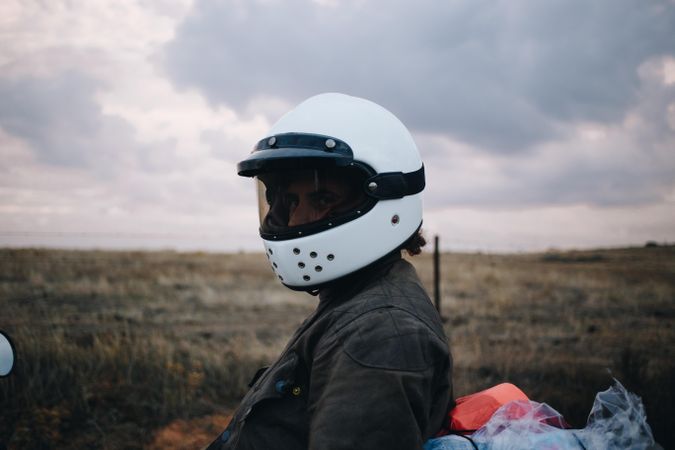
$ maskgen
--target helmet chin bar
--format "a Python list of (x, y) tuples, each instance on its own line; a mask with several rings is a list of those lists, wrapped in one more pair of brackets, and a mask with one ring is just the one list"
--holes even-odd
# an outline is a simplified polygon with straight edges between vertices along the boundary
[[(342, 277), (358, 270), (372, 263), (401, 245), (419, 228), (422, 208), (420, 194), (393, 201), (379, 201), (373, 209), (363, 216), (334, 228), (331, 232), (331, 239), (327, 240), (321, 233), (308, 236), (280, 241), (263, 240), (268, 258), (273, 270), (282, 283), (290, 288), (298, 290), (311, 290), (318, 286)], [(379, 231), (377, 239), (373, 239), (372, 232), (373, 228)]]

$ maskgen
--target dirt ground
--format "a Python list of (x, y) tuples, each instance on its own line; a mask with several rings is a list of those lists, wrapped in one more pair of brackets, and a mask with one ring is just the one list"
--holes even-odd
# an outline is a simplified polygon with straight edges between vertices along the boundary
[(204, 447), (216, 438), (223, 429), (223, 424), (229, 423), (231, 415), (216, 414), (187, 420), (183, 419), (177, 419), (155, 432), (152, 441), (146, 446), (147, 450), (190, 450)]

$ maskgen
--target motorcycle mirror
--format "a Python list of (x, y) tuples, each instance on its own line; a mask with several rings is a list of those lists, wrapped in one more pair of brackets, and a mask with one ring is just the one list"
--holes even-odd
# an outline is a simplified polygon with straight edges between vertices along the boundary
[(15, 349), (13, 344), (8, 335), (4, 332), (0, 330), (0, 378), (10, 375), (14, 366), (16, 355)]

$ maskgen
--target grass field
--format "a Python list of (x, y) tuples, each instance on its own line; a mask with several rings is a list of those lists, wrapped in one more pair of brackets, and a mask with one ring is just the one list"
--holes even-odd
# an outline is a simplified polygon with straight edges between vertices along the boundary
[[(277, 282), (262, 254), (187, 254), (167, 252), (116, 252), (1, 249), (0, 254), (0, 329), (10, 333), (20, 353), (16, 371), (10, 378), (0, 379), (0, 438), (10, 449), (153, 448), (197, 448), (209, 442), (226, 424), (227, 416), (245, 391), (250, 375), (277, 355), (294, 329), (315, 306), (317, 298), (286, 289)], [(533, 400), (544, 401), (563, 413), (572, 426), (583, 427), (596, 392), (608, 388), (613, 375), (643, 399), (656, 439), (665, 448), (675, 448), (673, 421), (675, 398), (675, 247), (661, 247), (514, 255), (442, 254), (443, 316), (454, 357), (456, 395), (467, 394), (507, 380), (519, 385)], [(426, 253), (412, 259), (429, 290), (432, 286), (432, 257)]]

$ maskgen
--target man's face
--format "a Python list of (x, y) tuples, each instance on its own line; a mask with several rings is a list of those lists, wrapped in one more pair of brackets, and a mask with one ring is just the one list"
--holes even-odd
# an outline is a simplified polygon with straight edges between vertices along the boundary
[(350, 187), (343, 182), (331, 177), (323, 177), (320, 183), (316, 183), (314, 179), (306, 178), (292, 181), (286, 189), (284, 201), (287, 206), (289, 215), (288, 226), (291, 227), (314, 222), (329, 217), (336, 210), (344, 210), (351, 205)]
[(283, 180), (275, 179), (266, 181), (267, 197), (269, 204), (269, 210), (264, 220), (267, 225), (274, 228), (283, 227), (293, 227), (315, 222), (332, 217), (338, 216), (355, 208), (364, 202), (365, 196), (361, 190), (361, 181), (356, 179), (329, 172), (313, 170), (304, 170), (285, 175)]

